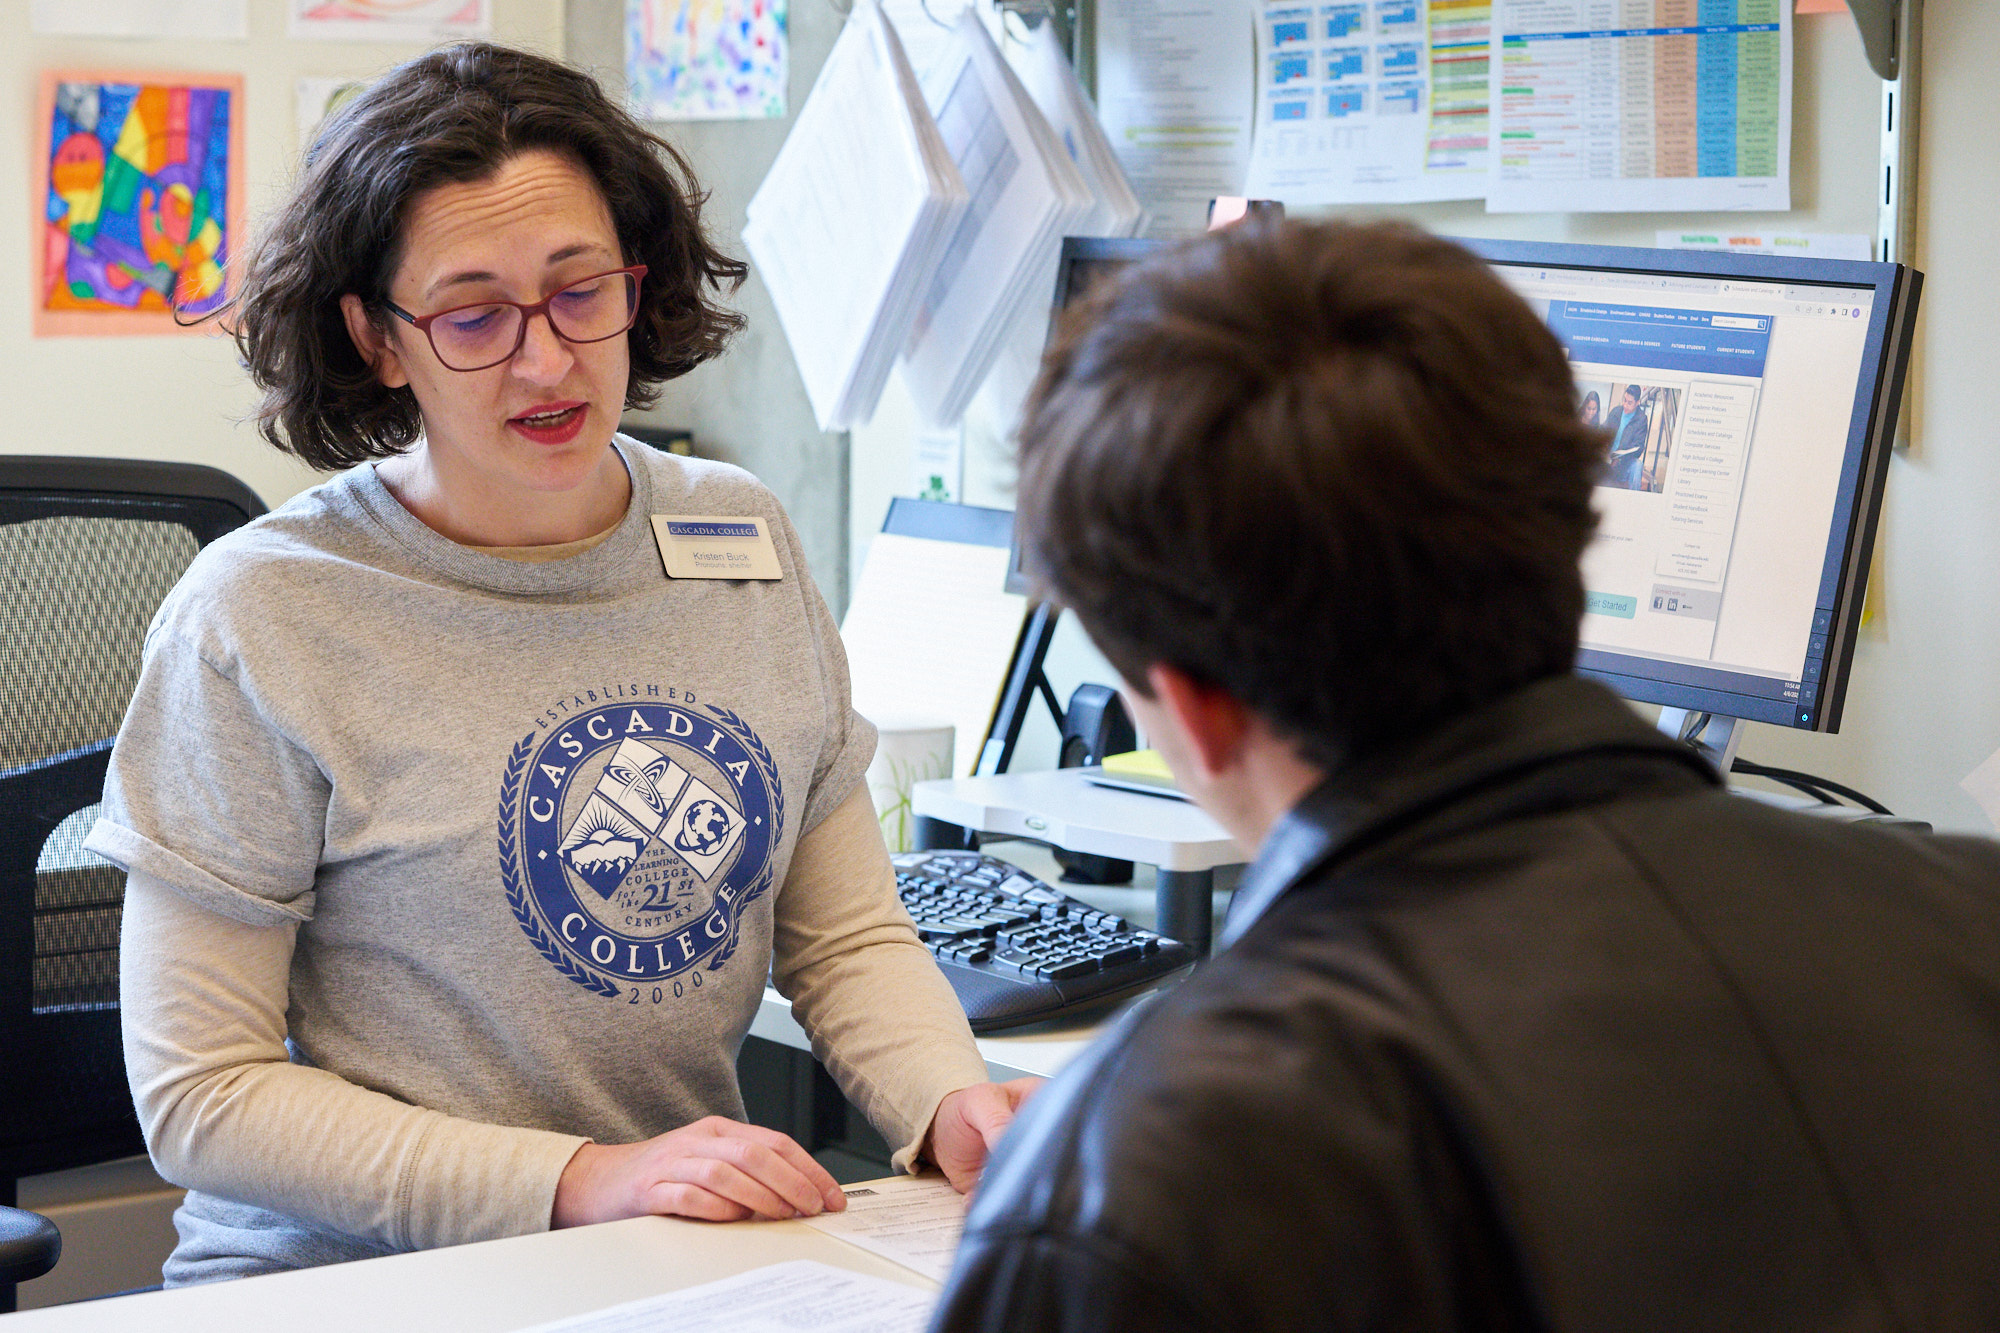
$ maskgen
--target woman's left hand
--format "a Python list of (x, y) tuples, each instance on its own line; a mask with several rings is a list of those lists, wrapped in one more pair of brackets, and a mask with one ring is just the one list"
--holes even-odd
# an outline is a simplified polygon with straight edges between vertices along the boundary
[(924, 1156), (937, 1165), (960, 1193), (969, 1193), (977, 1183), (991, 1150), (1013, 1119), (1021, 1104), (1046, 1080), (1026, 1076), (1003, 1083), (976, 1084), (950, 1093), (940, 1103), (928, 1134)]

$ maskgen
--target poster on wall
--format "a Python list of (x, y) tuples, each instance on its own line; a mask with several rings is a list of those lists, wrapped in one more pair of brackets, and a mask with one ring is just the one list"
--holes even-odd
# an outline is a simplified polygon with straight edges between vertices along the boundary
[(296, 85), (296, 119), (299, 149), (302, 157), (311, 147), (323, 122), (366, 89), (370, 79), (358, 77), (328, 77), (306, 76), (298, 79)]
[(290, 0), (289, 36), (296, 38), (429, 44), (458, 38), (489, 37), (492, 32), (491, 0)]
[(626, 70), (629, 93), (635, 113), (649, 120), (694, 120), (784, 118), (787, 107), (787, 0), (626, 0)]
[(46, 72), (41, 79), (34, 200), (35, 273), (33, 330), (36, 336), (175, 333), (189, 330), (186, 323), (218, 309), (228, 297), (228, 266), (242, 235), (242, 81), (241, 76), (162, 72), (139, 74)]
[(44, 35), (155, 39), (241, 40), (248, 36), (248, 0), (32, 0), (30, 11), (31, 32)]

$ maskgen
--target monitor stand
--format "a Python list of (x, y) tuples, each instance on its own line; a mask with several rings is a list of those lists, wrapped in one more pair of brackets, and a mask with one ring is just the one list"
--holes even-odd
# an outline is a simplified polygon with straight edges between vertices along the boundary
[(1727, 779), (1745, 726), (1742, 719), (1693, 710), (1667, 707), (1660, 711), (1658, 726), (1662, 732), (1693, 747)]
[[(1686, 709), (1662, 708), (1658, 726), (1663, 733), (1695, 748), (1729, 783), (1729, 776), (1746, 723), (1740, 719)], [(1928, 822), (1815, 800), (1789, 792), (1781, 793), (1728, 785), (1730, 794), (1803, 813), (1850, 822), (1864, 822), (1899, 827), (1927, 833), (1933, 830)]]

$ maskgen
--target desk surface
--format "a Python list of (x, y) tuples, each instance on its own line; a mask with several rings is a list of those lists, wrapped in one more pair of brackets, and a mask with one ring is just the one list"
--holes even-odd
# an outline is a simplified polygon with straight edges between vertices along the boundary
[[(975, 1038), (992, 1078), (999, 1082), (1027, 1075), (1050, 1077), (1085, 1047), (1096, 1034), (1096, 1026), (1053, 1024), (1016, 1033)], [(791, 1014), (789, 1002), (768, 986), (750, 1029), (750, 1035), (802, 1050), (811, 1050), (805, 1034)]]
[[(934, 1282), (796, 1222), (709, 1224), (676, 1219), (646, 1218), (303, 1271), (0, 1316), (3, 1333), (105, 1333), (135, 1329), (204, 1333), (233, 1328), (279, 1327), (309, 1333), (388, 1333), (402, 1329), (449, 1329), (456, 1333), (499, 1333), (674, 1290), (790, 1259), (813, 1259), (932, 1290)], [(1093, 1026), (1053, 1025), (976, 1041), (994, 1079), (1053, 1075), (1096, 1035)], [(803, 1050), (810, 1046), (781, 994), (767, 988), (750, 1032), (755, 1036)]]
[(911, 799), (914, 813), (982, 832), (1034, 839), (1078, 851), (1149, 864), (1170, 871), (1203, 871), (1249, 859), (1229, 834), (1199, 807), (1177, 798), (1152, 796), (1097, 786), (1076, 770), (1059, 770), (922, 782), (913, 785)]
[(594, 1226), (0, 1316), (0, 1329), (10, 1333), (214, 1333), (234, 1329), (283, 1329), (290, 1333), (394, 1333), (401, 1330), (501, 1333), (688, 1287), (786, 1260), (809, 1259), (935, 1291), (931, 1280), (798, 1222), (705, 1223), (663, 1218), (640, 1218)]
[[(280, 1328), (308, 1333), (363, 1333), (447, 1329), (457, 1333), (499, 1333), (715, 1280), (784, 1260), (812, 1259), (931, 1290), (936, 1283), (797, 1222), (711, 1224), (674, 1219), (639, 1219), (178, 1290), (54, 1307), (0, 1317), (0, 1333), (107, 1333), (138, 1329), (168, 1333), (211, 1333), (234, 1328)], [(977, 1040), (994, 1078), (1053, 1074), (1089, 1042), (1093, 1027), (1057, 1027)], [(800, 1049), (810, 1048), (782, 995), (767, 988), (751, 1034)]]

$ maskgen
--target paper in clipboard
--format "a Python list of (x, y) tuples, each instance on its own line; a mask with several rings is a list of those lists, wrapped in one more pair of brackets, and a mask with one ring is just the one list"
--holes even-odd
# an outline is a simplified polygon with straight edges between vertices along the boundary
[(1010, 561), (1011, 514), (968, 506), (898, 499), (882, 532), (873, 538), (841, 628), (856, 710), (871, 720), (918, 716), (951, 722), (955, 732), (953, 776), (970, 776), (976, 767), (1027, 612), (1027, 598), (1004, 588)]

